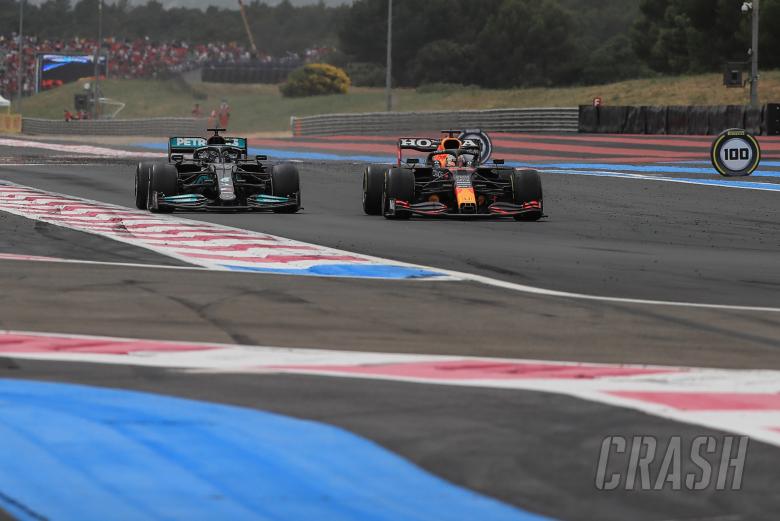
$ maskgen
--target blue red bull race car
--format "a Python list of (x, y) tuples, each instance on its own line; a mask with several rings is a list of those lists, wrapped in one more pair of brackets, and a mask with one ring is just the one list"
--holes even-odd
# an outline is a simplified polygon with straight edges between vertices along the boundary
[[(504, 165), (502, 160), (484, 160), (483, 140), (464, 138), (462, 131), (444, 130), (442, 139), (420, 138), (401, 138), (398, 143), (398, 159), (395, 165), (370, 165), (365, 169), (363, 179), (363, 208), (367, 215), (382, 215), (389, 219), (407, 219), (413, 216), (475, 218), (511, 217), (519, 221), (536, 221), (544, 216), (541, 178), (536, 170), (512, 168)], [(418, 152), (422, 157), (404, 157), (408, 151)]]

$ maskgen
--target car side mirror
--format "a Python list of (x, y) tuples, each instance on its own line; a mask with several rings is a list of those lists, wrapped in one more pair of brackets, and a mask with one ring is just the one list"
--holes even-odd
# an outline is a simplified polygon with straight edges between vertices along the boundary
[(171, 156), (171, 160), (176, 163), (180, 163), (183, 162), (184, 158), (185, 157), (181, 154), (172, 154)]
[(268, 159), (267, 155), (256, 155), (255, 157), (256, 161), (260, 162), (261, 161), (265, 161)]
[(408, 158), (406, 161), (407, 164), (415, 165), (420, 163), (420, 159), (418, 158)]

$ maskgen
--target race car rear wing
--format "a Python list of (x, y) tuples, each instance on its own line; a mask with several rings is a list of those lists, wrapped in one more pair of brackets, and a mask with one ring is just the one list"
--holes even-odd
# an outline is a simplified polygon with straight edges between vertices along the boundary
[[(196, 149), (207, 146), (207, 139), (200, 137), (170, 137), (168, 143), (168, 159), (170, 160), (172, 154), (192, 154)], [(241, 149), (244, 157), (248, 155), (247, 139), (242, 137), (224, 137), (226, 145), (234, 146)]]
[[(436, 152), (443, 139), (421, 138), (400, 138), (398, 142), (398, 165), (400, 166), (403, 161), (403, 150), (413, 150), (419, 152), (427, 153)], [(482, 150), (482, 146), (481, 141), (466, 139), (461, 141), (461, 149), (473, 149), (476, 156), (481, 156)], [(444, 131), (447, 132), (455, 132), (453, 131)]]

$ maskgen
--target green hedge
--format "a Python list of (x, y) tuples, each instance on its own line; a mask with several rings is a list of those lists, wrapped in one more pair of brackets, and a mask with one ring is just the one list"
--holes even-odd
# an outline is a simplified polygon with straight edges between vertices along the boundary
[(303, 97), (334, 94), (346, 94), (351, 84), (350, 78), (344, 70), (328, 64), (309, 64), (296, 70), (289, 75), (286, 83), (280, 86), (280, 91), (284, 97)]

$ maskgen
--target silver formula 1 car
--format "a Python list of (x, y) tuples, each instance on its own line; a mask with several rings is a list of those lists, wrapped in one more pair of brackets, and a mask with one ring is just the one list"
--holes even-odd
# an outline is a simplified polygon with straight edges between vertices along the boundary
[(206, 129), (214, 134), (208, 138), (194, 137), (170, 137), (168, 143), (168, 162), (140, 162), (137, 168), (135, 180), (135, 195), (137, 208), (159, 213), (180, 210), (254, 211), (262, 210), (283, 213), (295, 213), (300, 209), (301, 197), (298, 169), (290, 163), (266, 165), (267, 157), (258, 155), (249, 160), (246, 138), (223, 137), (219, 133), (225, 129)]

